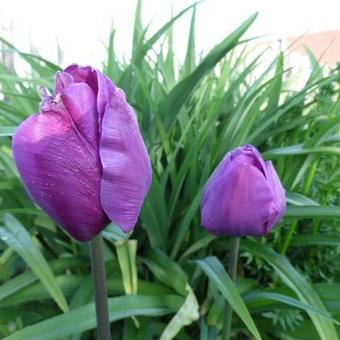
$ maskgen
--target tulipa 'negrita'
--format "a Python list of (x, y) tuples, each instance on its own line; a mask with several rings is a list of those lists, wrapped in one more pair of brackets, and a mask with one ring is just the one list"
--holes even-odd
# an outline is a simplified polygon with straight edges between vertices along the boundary
[(111, 339), (104, 258), (101, 232), (111, 220), (127, 233), (134, 228), (142, 205), (151, 183), (152, 174), (150, 160), (139, 129), (135, 114), (131, 106), (127, 103), (124, 92), (118, 88), (102, 73), (90, 67), (82, 67), (73, 64), (57, 75), (54, 96), (48, 95), (47, 90), (43, 90), (43, 100), (40, 112), (30, 117), (21, 124), (14, 136), (13, 145), (14, 156), (18, 170), (33, 200), (63, 228), (78, 241), (90, 241), (91, 263), (95, 295), (97, 322), (97, 338), (103, 340)]
[(45, 89), (40, 112), (30, 117), (22, 123), (16, 132), (13, 142), (14, 157), (20, 174), (33, 200), (63, 228), (78, 241), (89, 241), (99, 233), (111, 220), (126, 232), (134, 229), (142, 204), (151, 184), (151, 169), (149, 157), (140, 132), (134, 111), (127, 102), (123, 91), (115, 86), (104, 74), (90, 67), (82, 67), (73, 64), (57, 75), (54, 95), (50, 97)]
[(286, 204), (285, 191), (275, 170), (271, 162), (265, 162), (257, 149), (251, 145), (244, 145), (227, 154), (209, 179), (204, 191), (201, 208), (202, 225), (210, 232), (217, 235), (223, 235), (237, 237), (248, 236), (259, 236), (267, 234), (282, 217), (286, 209)]
[[(203, 195), (201, 206), (201, 213), (202, 225), (210, 232), (217, 235), (231, 236), (228, 260), (228, 269), (231, 279), (235, 281), (237, 274), (237, 265), (240, 236), (261, 236), (267, 234), (282, 217), (286, 209), (286, 202), (285, 191), (271, 162), (265, 162), (257, 149), (251, 145), (244, 145), (227, 154), (207, 182)], [(232, 307), (227, 303), (223, 331), (223, 339), (229, 340), (232, 320)]]

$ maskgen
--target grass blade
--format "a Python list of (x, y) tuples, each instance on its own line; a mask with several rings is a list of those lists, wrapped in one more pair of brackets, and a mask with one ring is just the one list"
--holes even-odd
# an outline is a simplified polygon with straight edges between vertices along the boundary
[[(251, 253), (267, 262), (271, 265), (280, 277), (296, 294), (302, 303), (307, 304), (316, 308), (322, 312), (328, 314), (328, 312), (319, 296), (310, 284), (306, 280), (290, 263), (285, 256), (280, 255), (270, 248), (255, 241), (244, 240), (241, 244), (241, 248)], [(324, 340), (332, 339), (337, 340), (338, 336), (334, 325), (331, 321), (327, 320), (323, 317), (320, 317), (314, 313), (307, 311), (321, 339)]]
[(246, 306), (235, 285), (220, 262), (216, 257), (208, 257), (202, 260), (197, 260), (197, 262), (200, 267), (215, 285), (225, 298), (256, 339), (261, 339), (260, 334)]
[(255, 20), (258, 14), (254, 14), (248, 19), (236, 30), (232, 33), (210, 52), (198, 66), (192, 74), (177, 84), (161, 104), (161, 112), (167, 113), (170, 112), (172, 113), (167, 120), (167, 127), (171, 126), (181, 108), (196, 87), (207, 73), (212, 70), (215, 65), (232, 49), (238, 44), (239, 40)]
[[(39, 339), (49, 340), (50, 339), (60, 339), (92, 329), (96, 327), (95, 304), (91, 303), (61, 315), (49, 319), (23, 329), (6, 338), (6, 340), (16, 340)], [(169, 314), (179, 309), (183, 299), (178, 296), (171, 295), (158, 297), (152, 296), (133, 295), (113, 298), (108, 299), (109, 309), (109, 316), (110, 322), (134, 316), (159, 316)]]
[(4, 214), (4, 227), (0, 228), (0, 239), (15, 250), (27, 264), (38, 278), (50, 294), (61, 309), (64, 312), (68, 311), (68, 305), (62, 292), (56, 281), (56, 279), (52, 271), (40, 250), (33, 241), (31, 237), (24, 227), (20, 223), (19, 221), (9, 214)]
[(292, 217), (300, 219), (305, 218), (328, 218), (332, 219), (335, 218), (340, 218), (340, 207), (332, 206), (289, 206), (286, 213), (285, 217)]
[(169, 340), (174, 339), (177, 333), (185, 326), (189, 325), (195, 321), (199, 318), (199, 306), (196, 297), (193, 292), (189, 285), (187, 285), (188, 294), (183, 304), (176, 314), (167, 325), (167, 326), (164, 330), (161, 335), (160, 340)]
[(292, 246), (298, 247), (305, 246), (322, 246), (320, 245), (329, 246), (340, 246), (340, 237), (336, 235), (295, 235), (290, 244)]

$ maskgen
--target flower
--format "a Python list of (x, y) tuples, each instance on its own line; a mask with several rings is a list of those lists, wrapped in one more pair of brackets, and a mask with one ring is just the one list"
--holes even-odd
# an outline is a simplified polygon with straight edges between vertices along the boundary
[(134, 111), (127, 102), (123, 91), (117, 87), (102, 73), (90, 67), (82, 67), (73, 64), (57, 74), (54, 97), (49, 95), (45, 89), (40, 112), (26, 119), (18, 128), (13, 139), (13, 153), (18, 170), (29, 193), (34, 201), (64, 229), (78, 241), (89, 241), (101, 231), (111, 220), (127, 233), (134, 228), (142, 205), (151, 183), (152, 172), (149, 157), (140, 132)]
[(285, 191), (275, 170), (271, 162), (265, 162), (260, 153), (253, 145), (244, 145), (227, 154), (216, 169), (208, 181), (204, 190), (201, 206), (201, 215), (202, 225), (210, 232), (217, 235), (223, 235), (235, 237), (250, 236), (261, 236), (267, 234), (284, 215), (286, 208), (286, 204)]

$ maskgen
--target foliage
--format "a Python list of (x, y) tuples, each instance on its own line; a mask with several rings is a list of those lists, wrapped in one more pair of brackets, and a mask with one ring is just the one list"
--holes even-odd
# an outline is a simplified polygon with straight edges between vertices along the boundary
[[(264, 70), (258, 66), (266, 59), (266, 53), (249, 53), (244, 35), (255, 19), (255, 14), (199, 60), (195, 48), (195, 5), (184, 10), (173, 18), (151, 37), (141, 23), (141, 1), (136, 11), (132, 56), (129, 63), (122, 62), (114, 52), (114, 31), (110, 36), (104, 72), (126, 91), (130, 103), (135, 107), (153, 164), (153, 183), (135, 232), (127, 236), (112, 224), (105, 231), (105, 254), (108, 276), (110, 318), (114, 338), (161, 339), (217, 339), (222, 332), (226, 301), (235, 308), (231, 335), (271, 339), (302, 338), (331, 340), (339, 338), (340, 302), (339, 224), (340, 212), (339, 177), (340, 76), (338, 68), (326, 73), (311, 54), (312, 69), (307, 82), (300, 90), (291, 90), (286, 76), (285, 55), (281, 52)], [(60, 68), (39, 56), (23, 53), (3, 39), (3, 50), (23, 60), (30, 66), (30, 73), (23, 77), (0, 63), (0, 82), (3, 99), (0, 105), (0, 239), (0, 335), (12, 339), (92, 338), (95, 319), (87, 244), (77, 243), (60, 230), (50, 218), (31, 202), (18, 176), (11, 154), (11, 137), (20, 122), (39, 109), (38, 85), (53, 88), (53, 76)], [(226, 152), (243, 143), (252, 143), (259, 148), (267, 159), (273, 159), (288, 193), (289, 207), (284, 221), (267, 238), (242, 240), (237, 283), (233, 284), (225, 270), (228, 239), (211, 237), (200, 225), (199, 208), (202, 189), (210, 174)], [(178, 19), (192, 12), (187, 54), (182, 65), (176, 66), (172, 30)]]

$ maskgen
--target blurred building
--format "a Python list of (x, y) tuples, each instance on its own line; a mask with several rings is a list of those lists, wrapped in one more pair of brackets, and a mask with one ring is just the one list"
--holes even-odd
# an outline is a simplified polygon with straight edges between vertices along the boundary
[(327, 31), (311, 33), (298, 37), (289, 37), (287, 40), (288, 47), (288, 51), (292, 54), (296, 54), (301, 57), (306, 56), (306, 47), (309, 48), (316, 58), (322, 65), (326, 65), (330, 67), (335, 67), (338, 62), (340, 62), (340, 29)]
[(284, 37), (277, 37), (271, 40), (262, 41), (254, 44), (258, 47), (254, 49), (255, 54), (258, 53), (258, 49), (267, 51), (265, 54), (269, 63), (274, 60), (280, 52), (284, 52), (285, 58), (285, 78), (288, 82), (290, 88), (298, 90), (303, 87), (311, 72), (315, 64), (315, 60), (321, 66), (325, 72), (336, 67), (339, 62), (340, 65), (340, 29), (333, 30), (309, 33), (300, 36)]

